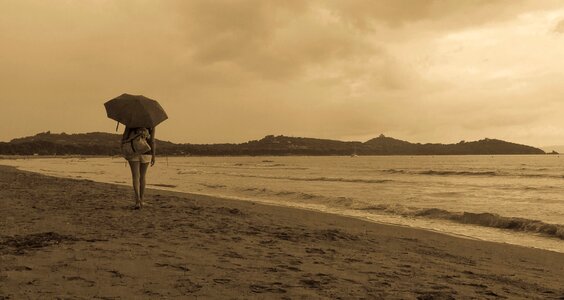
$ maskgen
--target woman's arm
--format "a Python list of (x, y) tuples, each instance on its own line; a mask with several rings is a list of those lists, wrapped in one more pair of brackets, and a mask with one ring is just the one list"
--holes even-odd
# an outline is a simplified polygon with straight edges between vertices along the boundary
[(150, 129), (152, 130), (151, 131), (149, 143), (151, 148), (151, 153), (152, 157), (151, 162), (151, 166), (153, 166), (155, 162), (156, 152), (155, 131), (155, 127), (154, 127)]
[(124, 142), (129, 136), (131, 129), (128, 127), (126, 127), (123, 134), (122, 138), (122, 142)]

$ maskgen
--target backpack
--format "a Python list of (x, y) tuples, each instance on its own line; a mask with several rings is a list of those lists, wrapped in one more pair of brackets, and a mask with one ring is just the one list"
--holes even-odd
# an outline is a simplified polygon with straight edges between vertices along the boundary
[(152, 149), (151, 148), (147, 141), (147, 136), (146, 132), (142, 131), (122, 142), (121, 147), (122, 153), (123, 151), (124, 156), (129, 156), (139, 154), (143, 154)]

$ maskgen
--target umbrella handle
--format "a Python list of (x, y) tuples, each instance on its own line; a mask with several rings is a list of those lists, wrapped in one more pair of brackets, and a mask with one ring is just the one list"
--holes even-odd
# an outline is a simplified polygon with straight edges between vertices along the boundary
[(116, 127), (116, 133), (118, 130), (119, 124), (120, 124), (118, 120)]

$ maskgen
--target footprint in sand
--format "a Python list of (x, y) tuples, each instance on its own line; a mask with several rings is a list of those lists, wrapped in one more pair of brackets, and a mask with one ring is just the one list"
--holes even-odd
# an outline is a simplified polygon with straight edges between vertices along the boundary
[(307, 248), (305, 249), (306, 253), (315, 254), (325, 254), (325, 251), (319, 248)]
[(222, 278), (217, 278), (213, 280), (215, 283), (222, 284), (226, 284), (232, 281), (230, 280), (232, 279)]
[(416, 299), (419, 300), (430, 300), (437, 299), (452, 300), (457, 299), (452, 296), (453, 293), (445, 292), (437, 292), (431, 291), (429, 292), (424, 292), (419, 295)]
[(155, 263), (155, 266), (160, 267), (167, 267), (182, 271), (187, 272), (191, 270), (189, 268), (179, 264), (177, 265), (165, 263)]
[(202, 287), (203, 286), (193, 282), (189, 279), (187, 278), (183, 278), (185, 279), (181, 279), (177, 280), (175, 285), (173, 286), (177, 289), (183, 294), (192, 293), (199, 291)]
[(224, 258), (225, 257), (233, 258), (244, 259), (244, 257), (238, 253), (233, 251), (229, 251), (223, 254)]
[(76, 281), (82, 283), (82, 285), (87, 287), (91, 287), (95, 285), (95, 282), (93, 281), (88, 280), (79, 276), (72, 276), (66, 277), (68, 276), (63, 276), (63, 278), (69, 281)]
[(302, 270), (296, 267), (284, 265), (278, 265), (277, 267), (291, 271), (297, 272)]
[(32, 268), (25, 266), (11, 266), (3, 268), (5, 269), (3, 270), (7, 271), (28, 271), (32, 270)]
[(115, 278), (123, 278), (125, 275), (116, 270), (109, 270), (108, 272), (112, 274), (111, 276)]
[(300, 281), (303, 285), (309, 288), (316, 289), (320, 289), (324, 286), (331, 283), (336, 281), (336, 278), (331, 275), (326, 274), (322, 273), (318, 273), (314, 275), (310, 274), (303, 275), (303, 277)]
[(249, 287), (250, 290), (255, 293), (284, 293), (288, 292), (283, 288), (287, 286), (279, 282), (275, 282), (271, 283), (251, 284)]

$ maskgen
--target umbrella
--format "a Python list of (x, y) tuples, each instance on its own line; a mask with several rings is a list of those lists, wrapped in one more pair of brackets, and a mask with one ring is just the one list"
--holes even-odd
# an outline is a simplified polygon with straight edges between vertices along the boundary
[(144, 127), (149, 128), (154, 127), (168, 118), (167, 114), (158, 102), (154, 100), (141, 95), (122, 94), (122, 95), (110, 100), (104, 104), (108, 117), (121, 123), (129, 127)]

